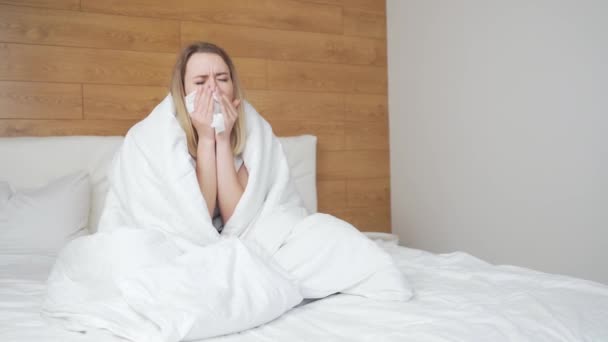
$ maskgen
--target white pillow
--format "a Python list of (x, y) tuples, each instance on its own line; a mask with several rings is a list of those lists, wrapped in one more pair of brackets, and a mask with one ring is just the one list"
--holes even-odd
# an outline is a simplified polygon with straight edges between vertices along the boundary
[(0, 203), (4, 202), (0, 207), (0, 254), (33, 254), (54, 256), (70, 240), (85, 233), (87, 224), (91, 198), (91, 187), (88, 174), (84, 172), (79, 172), (55, 180), (42, 187), (35, 189), (17, 189), (13, 192), (8, 183), (0, 183)]
[(301, 197), (307, 210), (311, 213), (317, 213), (317, 207), (316, 169), (316, 151), (317, 137), (310, 135), (299, 135), (301, 136), (278, 137), (284, 151), (290, 168), (291, 176), (295, 184), (296, 189)]

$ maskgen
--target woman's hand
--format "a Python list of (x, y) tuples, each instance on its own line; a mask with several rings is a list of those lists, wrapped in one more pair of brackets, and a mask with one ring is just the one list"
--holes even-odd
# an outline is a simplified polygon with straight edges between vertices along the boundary
[(212, 94), (213, 90), (210, 86), (207, 85), (198, 87), (194, 102), (195, 104), (194, 111), (190, 115), (194, 127), (197, 131), (199, 142), (215, 142), (215, 130), (211, 126), (213, 115), (213, 99)]
[(217, 135), (216, 139), (219, 141), (230, 141), (231, 132), (238, 117), (238, 111), (237, 109), (240, 104), (240, 100), (236, 99), (234, 101), (230, 101), (227, 95), (223, 93), (219, 87), (216, 90), (220, 104), (221, 110), (223, 114), (224, 118), (224, 124), (225, 130)]

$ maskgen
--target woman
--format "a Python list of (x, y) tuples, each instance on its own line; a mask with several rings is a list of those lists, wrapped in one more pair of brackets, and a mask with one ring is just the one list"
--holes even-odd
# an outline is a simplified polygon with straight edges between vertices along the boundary
[[(224, 222), (228, 221), (244, 191), (248, 181), (248, 171), (240, 156), (246, 140), (246, 133), (243, 110), (240, 104), (243, 98), (243, 92), (233, 62), (225, 51), (214, 44), (203, 42), (197, 42), (186, 47), (179, 56), (173, 72), (171, 91), (175, 104), (177, 118), (186, 134), (189, 152), (196, 161), (196, 171), (199, 185), (215, 227), (221, 232)], [(218, 134), (212, 126), (214, 99), (219, 100), (221, 111), (224, 115), (224, 131)], [(186, 95), (196, 93), (193, 113), (188, 113), (184, 99)]]
[[(201, 339), (245, 330), (271, 321), (289, 310), (306, 298), (321, 298), (340, 292), (387, 300), (406, 300), (412, 296), (407, 283), (388, 255), (349, 224), (329, 215), (308, 213), (290, 178), (289, 166), (281, 145), (268, 123), (243, 97), (233, 63), (222, 49), (209, 43), (195, 43), (185, 48), (175, 67), (170, 94), (145, 118), (130, 129), (108, 172), (109, 187), (97, 234), (75, 239), (62, 251), (49, 277), (43, 313), (69, 329), (80, 331), (101, 328), (132, 341), (173, 341)], [(218, 99), (224, 120), (224, 130), (214, 130), (214, 96)], [(193, 110), (185, 105), (195, 96)]]

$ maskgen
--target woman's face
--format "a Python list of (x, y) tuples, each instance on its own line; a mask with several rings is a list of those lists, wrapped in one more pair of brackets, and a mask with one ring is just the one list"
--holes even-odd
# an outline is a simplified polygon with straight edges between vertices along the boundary
[(220, 89), (222, 93), (226, 95), (230, 101), (234, 101), (234, 89), (232, 79), (227, 65), (219, 55), (211, 53), (194, 53), (189, 59), (186, 66), (186, 70), (184, 80), (184, 86), (187, 95), (194, 91), (201, 85), (208, 85), (213, 89)]

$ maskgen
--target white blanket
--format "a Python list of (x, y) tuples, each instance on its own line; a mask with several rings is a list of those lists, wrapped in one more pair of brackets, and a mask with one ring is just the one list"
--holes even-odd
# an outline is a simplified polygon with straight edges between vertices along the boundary
[(241, 331), (270, 321), (297, 305), (304, 298), (321, 298), (340, 291), (382, 300), (408, 300), (412, 294), (407, 281), (394, 265), (390, 257), (348, 223), (328, 215), (307, 213), (290, 179), (288, 165), (281, 146), (268, 123), (245, 101), (247, 141), (242, 157), (249, 172), (248, 184), (233, 214), (220, 235), (212, 224), (196, 178), (195, 163), (188, 153), (184, 134), (175, 117), (172, 99), (168, 95), (149, 116), (131, 129), (115, 158), (109, 176), (110, 188), (97, 234), (75, 240), (62, 251), (49, 278), (43, 313), (68, 329), (82, 331), (101, 328), (132, 341), (176, 341), (203, 338)]

